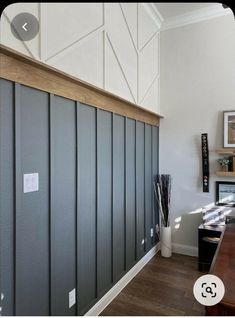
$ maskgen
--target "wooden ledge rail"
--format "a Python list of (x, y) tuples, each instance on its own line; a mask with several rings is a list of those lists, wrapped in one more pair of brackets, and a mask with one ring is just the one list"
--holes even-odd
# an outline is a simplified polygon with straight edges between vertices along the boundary
[(68, 98), (89, 105), (118, 114), (124, 116), (150, 124), (155, 126), (159, 126), (161, 116), (153, 112), (147, 110), (139, 106), (113, 94), (89, 84), (48, 65), (24, 55), (3, 45), (0, 45), (0, 74), (1, 78), (22, 84), (34, 88)]

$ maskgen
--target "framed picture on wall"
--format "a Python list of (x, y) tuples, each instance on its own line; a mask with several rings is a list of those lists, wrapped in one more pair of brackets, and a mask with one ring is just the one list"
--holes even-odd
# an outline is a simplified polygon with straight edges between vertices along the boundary
[(216, 182), (216, 205), (222, 206), (226, 206), (235, 207), (235, 182), (217, 181)]
[(235, 111), (224, 111), (224, 147), (235, 147)]

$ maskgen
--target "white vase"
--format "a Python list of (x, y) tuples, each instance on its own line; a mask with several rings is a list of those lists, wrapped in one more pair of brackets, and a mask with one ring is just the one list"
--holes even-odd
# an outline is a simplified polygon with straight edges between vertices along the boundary
[(167, 226), (169, 227), (162, 227), (161, 232), (161, 255), (164, 257), (171, 257), (172, 253), (171, 238), (171, 226)]

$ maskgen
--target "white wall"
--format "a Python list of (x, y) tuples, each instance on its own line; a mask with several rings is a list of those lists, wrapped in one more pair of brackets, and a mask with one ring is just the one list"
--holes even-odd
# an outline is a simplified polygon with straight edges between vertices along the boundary
[[(226, 180), (226, 178), (219, 178), (215, 176), (217, 154), (213, 150), (223, 146), (222, 117), (222, 110), (235, 110), (235, 26), (233, 14), (222, 17), (216, 18), (182, 27), (161, 32), (161, 106), (162, 114), (166, 117), (161, 121), (160, 138), (160, 173), (170, 173), (173, 178), (173, 186), (171, 215), (171, 224), (173, 228), (173, 243), (186, 246), (178, 246), (178, 250), (194, 251), (197, 244), (197, 228), (203, 219), (199, 209), (203, 206), (214, 202), (214, 184), (216, 180)], [(201, 166), (200, 137), (201, 133), (208, 133), (210, 153), (210, 193), (203, 193), (201, 181)], [(235, 178), (227, 178), (227, 180), (235, 181)]]
[[(1, 19), (1, 43), (32, 57), (55, 67), (99, 87), (107, 90), (128, 100), (155, 112), (160, 112), (159, 101), (159, 29), (146, 4), (139, 3), (18, 3), (9, 6), (5, 9)], [(34, 14), (40, 21), (40, 34), (32, 40), (24, 43), (18, 40), (11, 34), (10, 22), (19, 12), (28, 12)]]

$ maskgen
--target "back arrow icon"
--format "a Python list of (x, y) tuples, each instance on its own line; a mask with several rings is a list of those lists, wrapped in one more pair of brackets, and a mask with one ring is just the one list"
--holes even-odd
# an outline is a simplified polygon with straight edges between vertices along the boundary
[(27, 23), (26, 23), (21, 27), (26, 31), (27, 31), (26, 27)]

